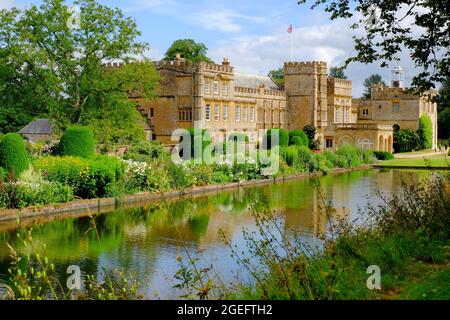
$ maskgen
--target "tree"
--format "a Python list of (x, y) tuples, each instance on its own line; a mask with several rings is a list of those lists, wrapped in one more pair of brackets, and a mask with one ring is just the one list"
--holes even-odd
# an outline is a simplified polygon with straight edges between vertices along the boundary
[(347, 76), (344, 74), (343, 69), (344, 68), (335, 67), (331, 67), (330, 70), (329, 76), (330, 78), (334, 78), (347, 79)]
[(285, 72), (283, 67), (280, 68), (275, 70), (270, 70), (268, 75), (280, 88), (284, 88), (285, 76)]
[(450, 136), (450, 76), (442, 84), (440, 91), (439, 89), (439, 94), (436, 100), (438, 109), (438, 135), (440, 139), (448, 139)]
[(366, 79), (364, 81), (363, 85), (365, 89), (364, 88), (363, 98), (365, 99), (369, 99), (371, 96), (371, 90), (372, 86), (377, 84), (381, 84), (385, 85), (385, 83), (382, 79), (381, 75), (377, 74), (374, 74), (372, 75)]
[[(448, 22), (450, 18), (448, 1), (424, 0), (401, 0), (395, 1), (375, 0), (313, 0), (312, 9), (324, 4), (324, 10), (330, 14), (330, 20), (345, 19), (357, 20), (350, 28), (364, 31), (360, 35), (354, 36), (354, 54), (346, 60), (346, 66), (352, 62), (370, 63), (381, 61), (381, 67), (387, 67), (390, 61), (396, 60), (403, 51), (407, 50), (411, 58), (422, 71), (413, 78), (412, 85), (422, 91), (435, 87), (435, 83), (443, 82), (450, 74), (449, 68), (450, 62), (450, 26)], [(298, 0), (299, 5), (304, 3), (308, 0)]]
[[(109, 119), (116, 126), (109, 128), (113, 131), (136, 126), (134, 117), (123, 118), (118, 109), (128, 114), (136, 114), (135, 105), (128, 99), (129, 93), (136, 93), (149, 98), (153, 97), (159, 81), (158, 74), (150, 61), (142, 58), (149, 45), (137, 41), (140, 33), (134, 20), (124, 17), (122, 11), (101, 5), (95, 0), (76, 0), (72, 3), (80, 8), (80, 25), (73, 29), (69, 23), (72, 13), (64, 0), (44, 0), (40, 6), (33, 5), (22, 10), (16, 8), (0, 11), (0, 83), (4, 84), (0, 90), (0, 102), (10, 110), (20, 110), (25, 114), (31, 116), (46, 114), (55, 119), (55, 123), (63, 130), (71, 124), (92, 125), (99, 116)], [(120, 61), (124, 64), (120, 67), (109, 68), (104, 64), (111, 61)], [(107, 137), (113, 139), (113, 134)]]
[(25, 145), (23, 140), (21, 136), (15, 133), (9, 133), (3, 137), (0, 141), (0, 167), (4, 168), (7, 172), (17, 178), (22, 173), (29, 168), (29, 160), (27, 154)]
[(211, 59), (206, 56), (208, 50), (206, 46), (202, 43), (198, 43), (191, 39), (178, 39), (172, 43), (171, 47), (169, 48), (165, 54), (164, 60), (175, 60), (177, 54), (180, 54), (181, 57), (189, 61), (196, 62), (200, 62), (202, 61), (207, 62), (211, 62)]

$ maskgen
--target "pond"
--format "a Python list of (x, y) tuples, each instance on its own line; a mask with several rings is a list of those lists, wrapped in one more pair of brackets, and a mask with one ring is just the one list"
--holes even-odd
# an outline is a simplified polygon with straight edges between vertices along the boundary
[[(282, 223), (282, 233), (299, 235), (309, 244), (321, 246), (317, 235), (327, 231), (331, 222), (317, 211), (322, 200), (311, 179), (299, 179), (280, 184), (273, 184), (223, 192), (201, 197), (182, 199), (99, 215), (94, 218), (86, 217), (56, 221), (33, 226), (33, 247), (55, 264), (61, 283), (65, 283), (67, 266), (78, 265), (83, 274), (97, 274), (103, 267), (110, 270), (117, 267), (138, 275), (146, 298), (179, 298), (180, 292), (174, 289), (174, 274), (180, 269), (176, 258), (189, 256), (201, 258), (200, 262), (207, 266), (211, 264), (225, 282), (235, 281), (236, 277), (245, 278), (246, 274), (242, 271), (231, 257), (230, 250), (218, 236), (220, 229), (239, 250), (247, 249), (242, 229), (257, 230), (249, 205), (263, 197)], [(355, 221), (368, 202), (375, 205), (381, 201), (378, 191), (387, 196), (400, 193), (402, 183), (415, 184), (428, 176), (428, 171), (368, 170), (318, 178), (325, 198), (336, 208), (335, 216)], [(0, 231), (0, 281), (7, 280), (8, 252), (6, 242), (10, 243), (19, 253), (27, 253), (11, 226), (8, 231)], [(44, 253), (42, 247), (45, 242), (46, 248)]]

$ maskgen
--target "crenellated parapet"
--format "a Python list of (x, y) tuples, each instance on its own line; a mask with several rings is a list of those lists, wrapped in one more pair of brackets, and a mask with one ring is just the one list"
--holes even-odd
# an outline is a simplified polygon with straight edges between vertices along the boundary
[(286, 75), (287, 74), (312, 73), (327, 73), (327, 63), (323, 61), (307, 61), (305, 62), (286, 62), (284, 65)]

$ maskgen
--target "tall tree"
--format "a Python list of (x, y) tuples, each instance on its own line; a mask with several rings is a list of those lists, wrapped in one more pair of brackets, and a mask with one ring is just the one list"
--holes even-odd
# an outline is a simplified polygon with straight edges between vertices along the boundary
[(382, 79), (382, 76), (378, 74), (372, 74), (372, 75), (365, 79), (363, 85), (365, 89), (364, 88), (363, 98), (368, 99), (371, 97), (371, 88), (372, 86), (377, 84), (381, 84), (385, 85), (385, 83)]
[(268, 75), (280, 88), (284, 88), (285, 74), (284, 68), (282, 66), (281, 68), (273, 70), (270, 70)]
[[(119, 131), (134, 125), (129, 121), (114, 121), (118, 117), (124, 117), (117, 110), (131, 115), (127, 119), (135, 118), (132, 114), (137, 112), (133, 105), (128, 99), (128, 93), (138, 91), (147, 98), (153, 96), (158, 84), (158, 74), (150, 61), (136, 58), (142, 56), (148, 45), (137, 41), (140, 33), (134, 20), (125, 17), (119, 9), (113, 9), (100, 4), (95, 0), (76, 0), (72, 3), (80, 8), (80, 20), (78, 25), (69, 24), (73, 19), (72, 12), (64, 0), (44, 0), (40, 6), (33, 5), (23, 10), (13, 9), (0, 11), (0, 83), (3, 83), (0, 94), (0, 102), (6, 108), (13, 110), (17, 109), (31, 116), (44, 113), (55, 119), (57, 125), (63, 129), (70, 123), (91, 124), (99, 115), (114, 122), (116, 126), (110, 129)], [(111, 61), (120, 61), (124, 63), (121, 67), (108, 68), (104, 64)]]
[(207, 62), (211, 62), (211, 59), (206, 56), (208, 50), (205, 44), (196, 42), (192, 39), (179, 39), (174, 41), (170, 47), (167, 51), (165, 55), (164, 60), (174, 60), (179, 53), (181, 57), (187, 60), (194, 62), (198, 62), (202, 61)]
[(330, 70), (329, 76), (330, 78), (334, 78), (347, 79), (347, 77), (344, 73), (343, 68), (335, 67), (331, 67)]
[(450, 138), (450, 76), (442, 84), (442, 86), (439, 91), (439, 94), (437, 98), (438, 114), (438, 135), (440, 139), (446, 139)]
[[(408, 50), (411, 58), (422, 71), (413, 78), (412, 85), (422, 91), (430, 88), (434, 88), (436, 83), (444, 81), (450, 74), (450, 23), (450, 13), (448, 1), (430, 0), (399, 0), (395, 1), (381, 0), (313, 0), (312, 8), (324, 5), (324, 10), (330, 14), (331, 20), (340, 19), (346, 19), (357, 20), (352, 26), (353, 29), (363, 30), (362, 35), (354, 36), (355, 48), (355, 54), (347, 59), (346, 65), (355, 61), (365, 63), (381, 62), (382, 67), (388, 66), (389, 62), (396, 59), (403, 51)], [(307, 0), (298, 0), (299, 4), (307, 3)]]

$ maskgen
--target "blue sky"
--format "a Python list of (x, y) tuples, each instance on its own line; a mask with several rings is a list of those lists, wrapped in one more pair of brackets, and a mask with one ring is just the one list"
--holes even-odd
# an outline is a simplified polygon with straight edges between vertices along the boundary
[[(135, 18), (142, 33), (142, 39), (149, 44), (151, 49), (148, 56), (154, 59), (160, 59), (174, 40), (182, 38), (191, 38), (204, 43), (209, 49), (209, 56), (219, 63), (223, 57), (228, 57), (238, 72), (253, 73), (265, 75), (270, 69), (277, 68), (290, 59), (290, 46), (292, 37), (293, 49), (293, 59), (298, 61), (315, 60), (327, 61), (329, 66), (339, 66), (352, 53), (353, 45), (352, 36), (354, 31), (349, 30), (350, 21), (330, 21), (327, 14), (320, 9), (310, 10), (311, 0), (305, 5), (298, 5), (296, 0), (124, 0), (98, 0), (103, 4), (120, 7), (127, 16)], [(362, 83), (366, 77), (373, 73), (380, 73), (386, 82), (390, 82), (390, 71), (374, 65), (353, 64), (345, 73), (353, 83), (353, 95), (359, 97), (363, 91)], [(40, 0), (0, 0), (0, 7), (16, 6), (21, 7), (31, 4), (39, 4)], [(406, 77), (407, 82), (411, 79), (413, 65), (406, 56), (402, 58), (402, 66), (407, 70)], [(292, 22), (294, 29), (292, 36), (288, 35), (287, 28)]]

